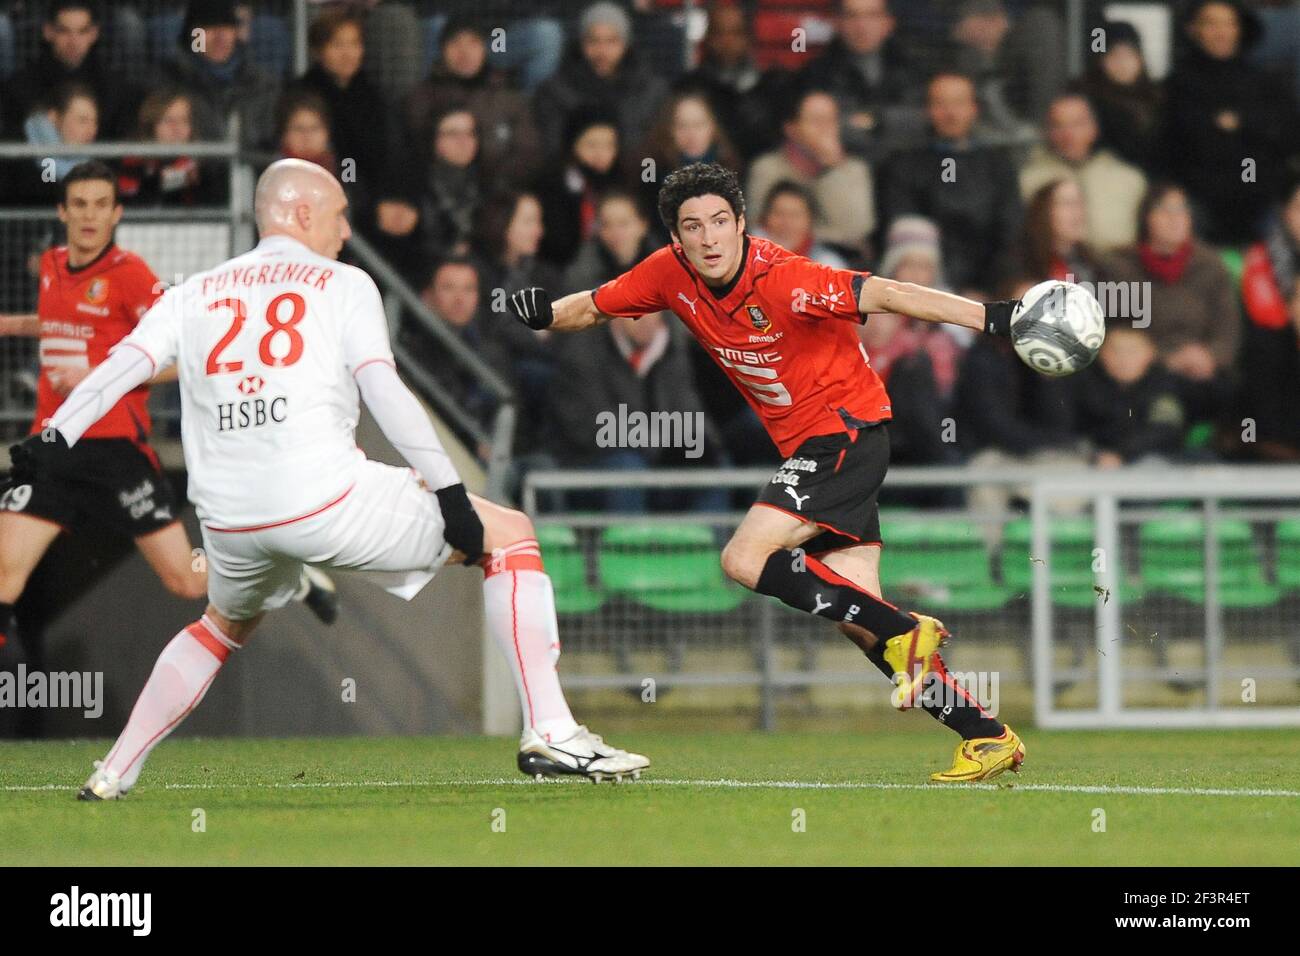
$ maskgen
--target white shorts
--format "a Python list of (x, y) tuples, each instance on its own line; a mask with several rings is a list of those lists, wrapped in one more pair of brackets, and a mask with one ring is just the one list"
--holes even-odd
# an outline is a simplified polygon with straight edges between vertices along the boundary
[(365, 577), (406, 600), (411, 600), (433, 577), (453, 550), (444, 540), (444, 524), (437, 498), (412, 469), (366, 460), (354, 485), (341, 497), (310, 514), (269, 525), (229, 530), (213, 517), (202, 523), (202, 534), (206, 552), (209, 601), (229, 620), (245, 620), (288, 603), (299, 589), (303, 563), (331, 569), (363, 572)]

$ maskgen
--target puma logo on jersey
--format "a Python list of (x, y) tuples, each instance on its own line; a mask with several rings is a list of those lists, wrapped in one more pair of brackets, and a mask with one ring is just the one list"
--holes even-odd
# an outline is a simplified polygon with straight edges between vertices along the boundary
[(813, 611), (814, 614), (820, 614), (821, 611), (832, 606), (831, 602), (823, 602), (820, 592), (815, 595), (815, 603), (816, 605)]
[(693, 316), (696, 315), (696, 302), (698, 302), (698, 297), (695, 299), (689, 299), (684, 293), (680, 292), (678, 294), (678, 298), (686, 304), (687, 304), (691, 311)]
[(754, 257), (754, 262), (768, 262), (769, 260), (762, 256), (761, 251), (755, 248)]
[(793, 487), (786, 486), (785, 491), (794, 499), (797, 511), (801, 511), (803, 502), (807, 500), (810, 496), (810, 494), (800, 496)]

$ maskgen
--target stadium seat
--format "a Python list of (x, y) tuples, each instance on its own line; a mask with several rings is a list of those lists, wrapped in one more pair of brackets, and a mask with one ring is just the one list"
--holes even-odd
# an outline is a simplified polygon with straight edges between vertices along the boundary
[(882, 520), (881, 538), (885, 543), (881, 558), (881, 580), (884, 597), (891, 600), (898, 591), (913, 593), (926, 611), (990, 611), (1001, 609), (1010, 593), (992, 579), (984, 537), (972, 522), (915, 515), (888, 514)]
[[(1187, 516), (1147, 521), (1142, 524), (1139, 535), (1141, 579), (1149, 593), (1175, 596), (1196, 604), (1205, 603), (1205, 526), (1201, 517)], [(1280, 596), (1278, 587), (1267, 583), (1249, 524), (1244, 520), (1224, 519), (1216, 522), (1219, 551), (1219, 602), (1225, 609), (1250, 609), (1272, 606)]]
[(557, 614), (586, 614), (599, 610), (605, 599), (603, 593), (588, 584), (586, 560), (574, 530), (568, 526), (552, 525), (539, 525), (537, 529), (537, 538), (542, 550), (544, 567), (552, 582)]
[(1300, 592), (1300, 519), (1292, 519), (1277, 522), (1275, 536), (1277, 551), (1276, 580), (1281, 589), (1290, 592)]
[(599, 576), (603, 587), (649, 608), (666, 612), (723, 613), (733, 610), (744, 601), (747, 592), (726, 580), (721, 570), (719, 551), (711, 529), (701, 524), (647, 524), (610, 526), (602, 532), (598, 560)]
[[(1094, 525), (1090, 517), (1059, 517), (1052, 520), (1050, 530), (1051, 550), (1051, 595), (1053, 604), (1064, 608), (1092, 609), (1103, 595), (1096, 590), (1096, 579), (1093, 571)], [(1028, 519), (1016, 519), (1005, 525), (1001, 561), (1001, 581), (1015, 594), (1031, 594), (1033, 581), (1032, 524)], [(1126, 603), (1142, 598), (1142, 590), (1136, 583), (1125, 579), (1122, 584), (1121, 596)]]

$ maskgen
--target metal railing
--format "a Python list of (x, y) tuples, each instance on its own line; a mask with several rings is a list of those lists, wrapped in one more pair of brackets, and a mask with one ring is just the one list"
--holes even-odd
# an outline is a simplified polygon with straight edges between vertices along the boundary
[[(1300, 725), (1300, 592), (1274, 584), (1283, 554), (1271, 539), (1282, 521), (1300, 520), (1300, 467), (1127, 468), (1112, 472), (1034, 466), (1021, 468), (897, 468), (890, 471), (886, 491), (1000, 486), (1033, 503), (1027, 512), (885, 510), (881, 573), (886, 598), (891, 600), (890, 562), (903, 558), (920, 581), (907, 581), (909, 606), (941, 617), (959, 638), (952, 652), (968, 668), (991, 653), (1004, 686), (1015, 687), (1042, 727)], [(771, 470), (677, 470), (644, 472), (532, 472), (523, 480), (523, 501), (544, 539), (553, 525), (574, 531), (590, 591), (606, 592), (603, 605), (562, 614), (563, 684), (574, 691), (634, 690), (650, 680), (662, 688), (757, 688), (759, 727), (773, 727), (780, 694), (788, 689), (880, 684), (881, 677), (828, 624), (762, 597), (746, 595), (731, 607), (699, 614), (661, 612), (639, 595), (604, 579), (607, 528), (693, 524), (711, 529), (713, 558), (744, 513), (613, 514), (564, 506), (562, 497), (622, 488), (754, 490), (771, 477)], [(933, 542), (890, 547), (890, 523), (914, 521), (974, 527), (987, 536), (987, 565), (1004, 598), (978, 610), (961, 607), (947, 591), (951, 581), (926, 582), (925, 549), (944, 561), (943, 530)], [(1191, 595), (1153, 589), (1125, 604), (1134, 580), (1150, 573), (1143, 530), (1149, 523), (1186, 517), (1189, 512), (1161, 510), (1161, 502), (1202, 502), (1191, 514), (1205, 520), (1203, 587)], [(1259, 607), (1227, 608), (1219, 598), (1222, 577), (1242, 569), (1220, 566), (1219, 522), (1249, 523), (1251, 562), (1258, 561), (1268, 597)], [(1001, 538), (1016, 518), (1029, 520), (1033, 539), (1026, 544), (1033, 575), (1019, 569), (1027, 595), (1010, 586), (1012, 550)], [(1090, 529), (1082, 550), (1061, 558), (1053, 528), (1071, 514), (1087, 516)], [(1235, 702), (1228, 680), (1249, 679), (1269, 688), (1257, 703)], [(562, 574), (572, 578), (573, 552), (556, 556), (544, 544), (544, 560), (571, 564)], [(1054, 581), (1058, 571), (1074, 575), (1071, 594)], [(1099, 549), (1113, 560), (1082, 567)], [(568, 583), (556, 586), (562, 610)], [(1007, 653), (1024, 660), (1006, 667)], [(1300, 560), (1300, 546), (1286, 560)]]

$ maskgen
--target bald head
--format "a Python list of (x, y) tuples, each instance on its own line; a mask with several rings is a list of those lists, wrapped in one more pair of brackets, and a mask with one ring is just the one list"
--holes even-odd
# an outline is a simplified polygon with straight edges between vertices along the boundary
[(332, 174), (319, 165), (301, 159), (281, 159), (269, 166), (259, 178), (255, 193), (255, 219), (260, 236), (286, 235), (299, 241), (321, 255), (336, 258), (350, 232), (345, 214), (347, 201), (340, 184)]

